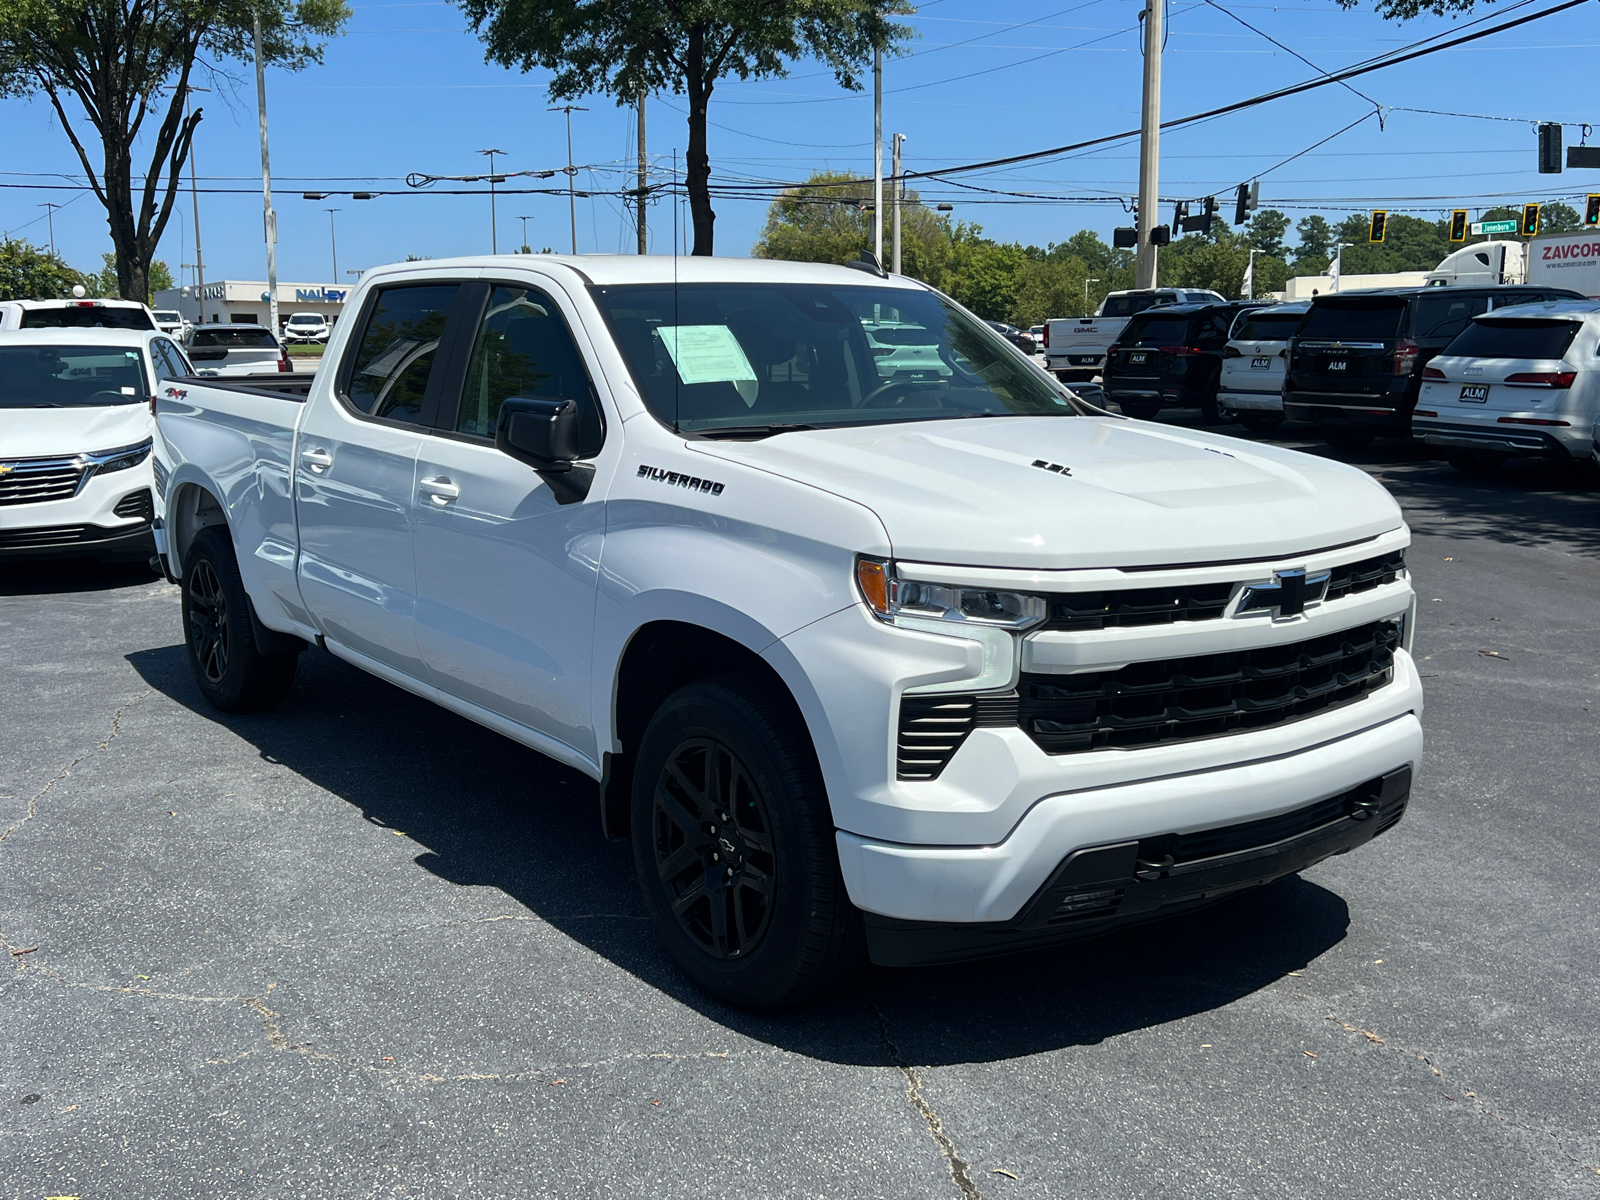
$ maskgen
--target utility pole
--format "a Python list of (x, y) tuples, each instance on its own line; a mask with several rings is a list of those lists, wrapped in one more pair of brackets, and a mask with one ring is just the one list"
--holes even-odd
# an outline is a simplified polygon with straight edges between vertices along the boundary
[(261, 150), (264, 206), (264, 228), (267, 251), (269, 326), (275, 337), (278, 332), (278, 301), (275, 247), (277, 239), (276, 215), (272, 203), (268, 134), (267, 110), (266, 106), (260, 18), (258, 12), (253, 14), (253, 24), (255, 59), (255, 71), (258, 94), (259, 137)]
[(564, 106), (553, 106), (548, 111), (562, 111), (566, 114), (568, 150), (568, 165), (566, 169), (569, 185), (569, 211), (571, 226), (571, 251), (574, 257), (577, 253), (574, 180), (575, 170), (573, 163), (571, 124), (571, 112), (576, 111), (589, 111), (583, 107), (569, 104)]
[[(193, 209), (193, 218), (196, 247), (195, 253), (196, 293), (198, 308), (199, 324), (205, 324), (204, 271), (200, 221), (198, 204), (197, 171), (192, 135), (189, 150), (189, 162), (191, 173), (191, 193)], [(209, 92), (210, 89), (191, 87), (186, 87), (185, 100), (185, 115), (187, 119), (190, 115), (189, 93), (198, 92)]]
[(901, 178), (902, 168), (902, 145), (907, 140), (905, 134), (895, 133), (893, 137), (892, 165), (893, 211), (892, 269), (895, 274), (902, 274), (902, 228), (903, 182)]
[(881, 270), (883, 252), (883, 204), (882, 105), (882, 70), (881, 49), (875, 47), (873, 64), (874, 82), (874, 253), (875, 259)]
[(342, 209), (330, 207), (326, 209), (330, 216), (330, 241), (332, 253), (332, 281), (337, 284), (338, 269), (337, 264), (337, 253), (335, 223), (334, 215)]
[(63, 206), (52, 202), (46, 202), (38, 205), (47, 209), (47, 225), (52, 257), (56, 257), (56, 250), (53, 232), (53, 212)]
[(639, 255), (648, 255), (648, 247), (646, 217), (647, 155), (646, 151), (645, 90), (642, 80), (638, 89), (637, 107), (637, 251)]
[(499, 155), (506, 155), (506, 151), (499, 149), (484, 149), (477, 152), (489, 157), (489, 177), (491, 204), (491, 254), (497, 254), (497, 224), (495, 187), (499, 177), (495, 174), (494, 163), (494, 156)]
[(1140, 150), (1139, 206), (1137, 217), (1138, 242), (1136, 264), (1136, 287), (1143, 289), (1157, 287), (1157, 247), (1150, 242), (1151, 232), (1158, 222), (1161, 61), (1164, 37), (1164, 0), (1147, 0), (1143, 23), (1144, 53), (1142, 121)]

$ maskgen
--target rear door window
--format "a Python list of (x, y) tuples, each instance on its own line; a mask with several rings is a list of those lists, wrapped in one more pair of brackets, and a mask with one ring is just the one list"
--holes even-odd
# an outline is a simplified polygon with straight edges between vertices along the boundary
[(1243, 317), (1233, 335), (1235, 340), (1246, 341), (1287, 341), (1293, 336), (1303, 317), (1303, 313), (1268, 314), (1250, 313)]
[(180, 378), (190, 373), (186, 363), (175, 345), (166, 339), (152, 339), (151, 350), (158, 381), (169, 379)]
[(195, 332), (190, 344), (197, 349), (275, 349), (278, 344), (269, 330), (258, 326), (246, 325), (226, 325), (206, 328)]
[(1464, 330), (1472, 317), (1489, 311), (1489, 294), (1448, 294), (1449, 289), (1433, 289), (1444, 294), (1419, 296), (1413, 301), (1411, 327), (1411, 337), (1427, 339), (1452, 338)]
[(344, 383), (344, 397), (356, 410), (377, 417), (413, 423), (421, 422), (424, 401), (450, 311), (462, 287), (455, 281), (383, 288), (376, 293), (354, 347)]
[(1483, 358), (1537, 359), (1561, 359), (1570, 346), (1579, 327), (1578, 323), (1568, 320), (1495, 320), (1491, 319), (1473, 322), (1452, 341), (1443, 353), (1452, 356)]
[(1406, 303), (1402, 298), (1387, 301), (1314, 303), (1299, 334), (1305, 338), (1350, 341), (1380, 341), (1397, 337)]
[(22, 314), (20, 329), (61, 328), (99, 328), (147, 331), (157, 328), (149, 315), (143, 308), (91, 304), (25, 309)]

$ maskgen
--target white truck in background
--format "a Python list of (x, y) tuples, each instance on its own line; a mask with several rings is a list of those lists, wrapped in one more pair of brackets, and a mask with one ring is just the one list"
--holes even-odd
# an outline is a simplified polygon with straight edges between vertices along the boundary
[(1044, 350), (1046, 368), (1063, 382), (1088, 382), (1101, 372), (1108, 348), (1116, 339), (1132, 316), (1149, 308), (1164, 305), (1224, 300), (1217, 292), (1204, 289), (1165, 288), (1118, 291), (1110, 292), (1092, 316), (1052, 319), (1045, 325)]
[(1427, 277), (1428, 286), (1450, 286), (1524, 284), (1561, 287), (1600, 299), (1600, 229), (1538, 235), (1525, 243), (1518, 241), (1490, 241), (1466, 246), (1448, 255)]

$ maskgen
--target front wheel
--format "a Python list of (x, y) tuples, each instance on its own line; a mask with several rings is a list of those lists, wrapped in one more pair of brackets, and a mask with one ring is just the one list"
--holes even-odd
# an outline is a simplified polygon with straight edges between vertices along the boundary
[(773, 1009), (800, 1003), (835, 986), (863, 961), (864, 931), (860, 913), (849, 903), (839, 868), (832, 821), (822, 780), (802, 719), (789, 698), (758, 675), (730, 675), (690, 683), (668, 698), (652, 718), (641, 741), (632, 794), (632, 837), (635, 866), (651, 922), (669, 955), (694, 982), (720, 1000), (751, 1009)]
[(293, 682), (298, 662), (297, 653), (263, 654), (257, 646), (250, 616), (249, 599), (242, 582), (232, 546), (225, 530), (210, 526), (198, 532), (184, 557), (182, 612), (189, 660), (194, 678), (207, 703), (224, 712), (256, 711), (271, 708), (283, 699)]

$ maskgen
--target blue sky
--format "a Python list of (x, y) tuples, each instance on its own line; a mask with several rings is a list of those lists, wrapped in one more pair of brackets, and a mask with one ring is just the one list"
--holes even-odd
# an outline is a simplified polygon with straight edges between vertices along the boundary
[[(488, 252), (491, 234), (488, 197), (417, 194), (304, 201), (302, 190), (403, 189), (407, 173), (466, 174), (485, 170), (478, 148), (504, 148), (499, 170), (549, 169), (566, 165), (565, 118), (549, 111), (543, 78), (487, 65), (459, 10), (441, 0), (356, 5), (348, 34), (330, 44), (322, 67), (267, 74), (275, 195), (280, 217), (279, 278), (332, 282), (328, 207), (336, 207), (339, 274), (406, 257)], [(1537, 176), (1533, 120), (1600, 120), (1585, 66), (1600, 42), (1586, 5), (1460, 48), (1362, 77), (1352, 85), (1377, 104), (1510, 120), (1391, 111), (1262, 176), (1262, 205), (1338, 216), (1372, 206), (1439, 216), (1447, 209), (1600, 191), (1600, 171)], [(907, 169), (926, 169), (1044, 148), (1137, 126), (1140, 94), (1139, 0), (1071, 0), (998, 6), (971, 0), (931, 0), (910, 21), (920, 35), (885, 70), (885, 133), (907, 133)], [(871, 172), (871, 93), (844, 94), (815, 63), (799, 62), (786, 79), (721, 85), (712, 98), (710, 149), (716, 179), (799, 180), (818, 168)], [(1230, 213), (1232, 188), (1374, 110), (1369, 100), (1334, 85), (1164, 136), (1162, 195), (1217, 196)], [(1137, 188), (1137, 143), (1133, 140), (1074, 157), (958, 178), (989, 189), (1107, 197), (1093, 203), (1036, 202), (931, 184), (923, 198), (955, 202), (955, 214), (999, 238), (1047, 245), (1086, 227), (1105, 234), (1128, 220), (1116, 198)], [(208, 279), (265, 277), (253, 75), (236, 64), (234, 90), (211, 94), (196, 144), (202, 187), (241, 190), (200, 196)], [(1174, 118), (1310, 77), (1313, 70), (1203, 0), (1171, 0), (1163, 114)], [(1258, 0), (1224, 7), (1329, 71), (1459, 24), (1431, 16), (1400, 25), (1323, 0), (1277, 5)], [(0, 100), (0, 183), (60, 184), (81, 170), (46, 101)], [(111, 243), (93, 195), (0, 187), (0, 228), (45, 243), (44, 200), (67, 204), (54, 215), (56, 245), (72, 264), (92, 268)], [(621, 187), (634, 147), (631, 113), (595, 96), (571, 120), (579, 186)], [(521, 244), (524, 214), (533, 246), (569, 247), (566, 196), (501, 196), (498, 203), (500, 248)], [(634, 237), (615, 198), (578, 199), (579, 251), (632, 250)], [(764, 201), (719, 200), (716, 244), (720, 254), (746, 255), (766, 216)], [(687, 142), (680, 96), (652, 99), (647, 118), (650, 154), (664, 170)], [(188, 194), (160, 252), (172, 267), (193, 261)], [(671, 209), (652, 213), (654, 249), (670, 249)]]

